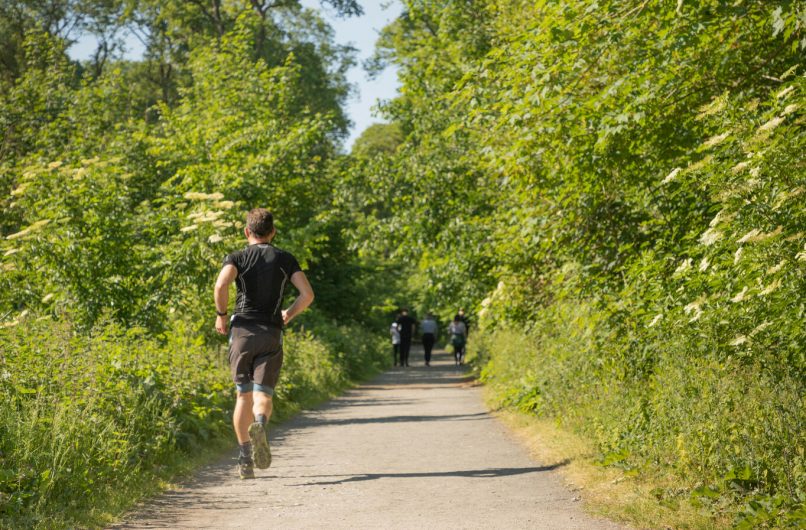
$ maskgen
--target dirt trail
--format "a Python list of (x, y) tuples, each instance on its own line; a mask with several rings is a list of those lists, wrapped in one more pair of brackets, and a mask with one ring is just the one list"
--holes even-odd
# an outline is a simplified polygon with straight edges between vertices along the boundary
[(619, 525), (587, 516), (552, 469), (534, 462), (501, 424), (487, 413), (478, 389), (470, 384), (465, 373), (457, 370), (449, 356), (441, 352), (430, 367), (423, 366), (421, 354), (412, 351), (415, 367), (397, 368), (319, 408), (301, 415), (270, 432), (273, 457), (272, 468), (257, 472), (257, 480), (239, 481), (235, 471), (235, 454), (204, 469), (182, 487), (159, 496), (114, 529), (163, 528), (382, 528), (386, 529), (441, 528), (485, 528), (614, 529)]

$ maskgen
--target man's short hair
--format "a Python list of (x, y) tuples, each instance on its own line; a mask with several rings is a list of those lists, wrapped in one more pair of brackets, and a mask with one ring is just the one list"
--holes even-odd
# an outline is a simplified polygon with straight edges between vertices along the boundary
[(246, 226), (256, 237), (266, 237), (270, 235), (274, 229), (273, 222), (273, 214), (264, 208), (255, 208), (248, 212), (246, 219)]

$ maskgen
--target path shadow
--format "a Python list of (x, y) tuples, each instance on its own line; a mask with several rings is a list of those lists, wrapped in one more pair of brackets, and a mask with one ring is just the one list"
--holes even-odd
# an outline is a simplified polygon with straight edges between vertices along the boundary
[(294, 426), (299, 428), (306, 427), (333, 425), (369, 424), (388, 423), (426, 422), (433, 421), (471, 421), (491, 418), (487, 412), (480, 412), (472, 414), (436, 415), (434, 416), (416, 415), (385, 416), (361, 418), (335, 418), (317, 417), (313, 415), (308, 415), (297, 419)]
[(347, 477), (335, 480), (315, 481), (290, 485), (293, 486), (313, 486), (336, 485), (352, 482), (359, 482), (375, 480), (385, 478), (431, 478), (454, 477), (479, 478), (490, 478), (511, 476), (550, 471), (567, 465), (570, 461), (565, 460), (552, 465), (520, 468), (495, 468), (472, 470), (429, 472), (395, 473), (373, 473), (353, 475), (312, 475), (304, 478), (310, 478)]
[[(201, 496), (199, 492), (192, 489), (193, 484), (189, 484), (188, 489), (166, 491), (142, 504), (136, 508), (137, 517), (133, 520), (117, 522), (117, 523), (105, 526), (106, 530), (132, 530), (146, 528), (163, 528), (168, 529), (189, 528), (179, 523), (183, 515), (189, 511), (208, 511), (212, 512), (229, 511), (236, 513), (243, 510), (244, 493), (233, 493), (227, 494), (218, 492), (211, 495)], [(222, 481), (227, 479), (222, 477)]]
[[(346, 407), (369, 407), (390, 406), (394, 406), (415, 404), (416, 400), (406, 399), (354, 399), (347, 397), (339, 397), (334, 399), (334, 401), (337, 406), (331, 408)], [(323, 406), (316, 410), (325, 410)]]

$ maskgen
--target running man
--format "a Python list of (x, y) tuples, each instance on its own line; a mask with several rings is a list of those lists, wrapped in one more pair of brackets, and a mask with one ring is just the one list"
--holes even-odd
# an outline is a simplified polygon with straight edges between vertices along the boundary
[[(243, 479), (255, 478), (253, 466), (266, 470), (271, 464), (271, 455), (267, 437), (267, 427), (272, 411), (272, 398), (283, 361), (282, 328), (310, 305), (314, 298), (313, 290), (294, 256), (272, 245), (272, 241), (276, 234), (272, 214), (267, 210), (257, 207), (247, 214), (244, 232), (249, 245), (244, 249), (227, 255), (215, 285), (214, 296), (217, 316), (215, 329), (222, 334), (227, 334), (227, 310), (230, 284), (237, 279), (237, 294), (233, 316), (231, 320), (229, 361), (232, 377), (237, 389), (237, 397), (233, 418), (234, 429), (239, 445), (239, 476)], [(288, 309), (281, 310), (285, 287), (289, 281), (298, 289), (299, 295)]]

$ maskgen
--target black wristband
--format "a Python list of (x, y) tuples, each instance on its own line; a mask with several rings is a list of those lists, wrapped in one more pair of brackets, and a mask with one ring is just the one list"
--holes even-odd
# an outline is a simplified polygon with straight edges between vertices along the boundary
[(216, 314), (219, 316), (226, 316), (228, 314), (227, 311), (221, 312), (220, 313), (217, 309), (216, 312)]

